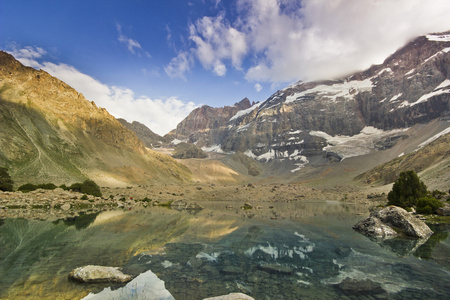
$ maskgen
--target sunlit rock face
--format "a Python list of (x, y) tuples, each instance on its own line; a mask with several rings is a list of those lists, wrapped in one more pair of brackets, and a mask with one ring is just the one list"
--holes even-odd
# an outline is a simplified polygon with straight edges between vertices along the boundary
[[(182, 122), (173, 133), (178, 138), (183, 138), (206, 149), (229, 152), (242, 152), (258, 160), (287, 159), (303, 164), (307, 163), (309, 158), (316, 155), (323, 155), (333, 159), (340, 159), (365, 154), (375, 149), (384, 149), (392, 147), (394, 141), (403, 135), (403, 129), (449, 115), (450, 85), (450, 39), (448, 32), (419, 37), (400, 49), (385, 60), (383, 64), (373, 66), (369, 69), (338, 80), (307, 82), (299, 82), (275, 93), (265, 101), (240, 110), (229, 118), (229, 110), (222, 114), (223, 109), (207, 108), (214, 111), (213, 117), (220, 120), (220, 126), (210, 126), (216, 121), (208, 118), (208, 114), (195, 111)], [(209, 125), (199, 127), (199, 123)]]

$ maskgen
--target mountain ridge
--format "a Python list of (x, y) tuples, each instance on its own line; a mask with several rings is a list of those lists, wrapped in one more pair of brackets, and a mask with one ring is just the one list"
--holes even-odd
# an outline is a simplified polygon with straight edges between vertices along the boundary
[[(276, 92), (266, 100), (260, 103), (239, 111), (219, 128), (209, 128), (207, 133), (185, 127), (182, 132), (178, 128), (171, 133), (178, 139), (184, 139), (208, 149), (219, 149), (224, 152), (242, 152), (255, 159), (266, 162), (274, 159), (291, 160), (298, 169), (305, 165), (314, 157), (322, 157), (333, 160), (340, 160), (349, 157), (391, 147), (400, 139), (405, 137), (403, 133), (406, 129), (416, 124), (425, 123), (450, 116), (450, 32), (431, 34), (416, 38), (385, 59), (383, 64), (370, 66), (366, 71), (359, 72), (338, 80), (307, 82), (299, 82)], [(193, 117), (191, 113), (183, 122), (187, 125)], [(359, 142), (358, 147), (353, 147), (353, 142)]]
[(90, 102), (67, 84), (43, 71), (24, 66), (9, 54), (0, 51), (0, 128), (0, 163), (10, 168), (12, 176), (17, 183), (33, 182), (37, 183), (52, 182), (57, 184), (68, 183), (88, 178), (93, 179), (104, 185), (123, 185), (131, 183), (146, 183), (156, 180), (189, 180), (191, 171), (168, 156), (148, 150), (135, 134), (126, 128), (103, 108), (98, 108), (94, 102)]

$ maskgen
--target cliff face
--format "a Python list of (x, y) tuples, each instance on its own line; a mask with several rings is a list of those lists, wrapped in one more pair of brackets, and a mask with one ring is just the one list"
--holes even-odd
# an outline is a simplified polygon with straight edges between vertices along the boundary
[[(68, 183), (88, 177), (104, 184), (124, 182), (132, 183), (135, 179), (143, 182), (157, 178), (172, 178), (172, 174), (180, 178), (186, 178), (188, 171), (168, 157), (162, 157), (158, 154), (148, 151), (136, 135), (125, 127), (105, 110), (88, 101), (79, 93), (63, 82), (45, 72), (24, 66), (7, 53), (0, 52), (0, 164), (9, 167), (12, 175), (16, 182), (41, 182)], [(129, 174), (136, 170), (135, 178)], [(151, 176), (153, 169), (159, 170)], [(170, 170), (170, 166), (174, 167), (174, 171)]]
[(216, 129), (207, 128), (213, 134), (200, 131), (194, 126), (190, 126), (194, 115), (189, 115), (176, 130), (175, 134), (189, 137), (190, 142), (201, 142), (202, 146), (220, 145), (223, 151), (237, 151), (244, 152), (249, 156), (264, 161), (277, 158), (295, 160), (303, 164), (312, 156), (322, 155), (337, 160), (347, 157), (364, 154), (374, 149), (381, 149), (389, 147), (402, 136), (402, 130), (418, 123), (422, 123), (450, 115), (449, 105), (450, 95), (450, 32), (419, 37), (397, 51), (380, 65), (375, 65), (367, 70), (339, 80), (315, 82), (299, 82), (275, 93), (264, 102), (239, 111)]
[(198, 146), (202, 146), (222, 140), (222, 132), (227, 128), (230, 118), (240, 111), (247, 109), (252, 106), (250, 102), (247, 98), (245, 98), (232, 106), (228, 106), (217, 108), (215, 108), (205, 105), (192, 111), (187, 118), (178, 124), (176, 129), (169, 133), (168, 137), (180, 139), (187, 139), (191, 143), (196, 142)]

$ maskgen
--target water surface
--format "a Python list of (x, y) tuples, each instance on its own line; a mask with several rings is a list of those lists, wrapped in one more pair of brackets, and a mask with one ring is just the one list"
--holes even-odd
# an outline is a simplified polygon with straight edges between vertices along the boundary
[[(416, 240), (393, 240), (381, 245), (352, 230), (353, 225), (367, 214), (367, 206), (335, 202), (302, 202), (261, 204), (262, 208), (243, 211), (235, 202), (232, 209), (226, 210), (227, 201), (204, 202), (205, 209), (197, 213), (155, 207), (133, 211), (118, 210), (85, 215), (80, 218), (55, 221), (41, 221), (18, 219), (5, 219), (0, 224), (0, 299), (34, 299), (81, 299), (89, 294), (93, 295), (107, 288), (117, 292), (115, 299), (154, 299), (157, 288), (161, 289), (161, 284), (176, 299), (197, 299), (235, 292), (243, 292), (257, 299), (353, 299), (450, 299), (450, 270), (448, 226), (437, 226), (432, 229), (437, 233), (423, 245), (418, 245)], [(138, 277), (130, 285), (132, 289), (121, 289), (124, 285), (94, 284), (80, 284), (68, 280), (67, 276), (73, 268), (90, 264), (122, 267), (124, 272)]]

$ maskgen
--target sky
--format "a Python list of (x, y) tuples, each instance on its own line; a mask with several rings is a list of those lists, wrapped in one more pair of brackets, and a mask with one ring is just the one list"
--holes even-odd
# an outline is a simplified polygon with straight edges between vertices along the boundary
[(215, 107), (232, 105), (246, 97), (255, 102), (266, 100), (270, 95), (294, 82), (338, 78), (383, 62), (389, 55), (415, 37), (426, 33), (450, 31), (450, 0), (197, 0), (42, 0), (38, 1), (12, 0), (0, 0), (0, 49), (9, 52), (25, 65), (44, 70), (72, 86), (89, 100), (106, 109), (116, 117), (143, 123), (155, 132), (162, 135), (170, 131), (195, 108), (205, 104)]

